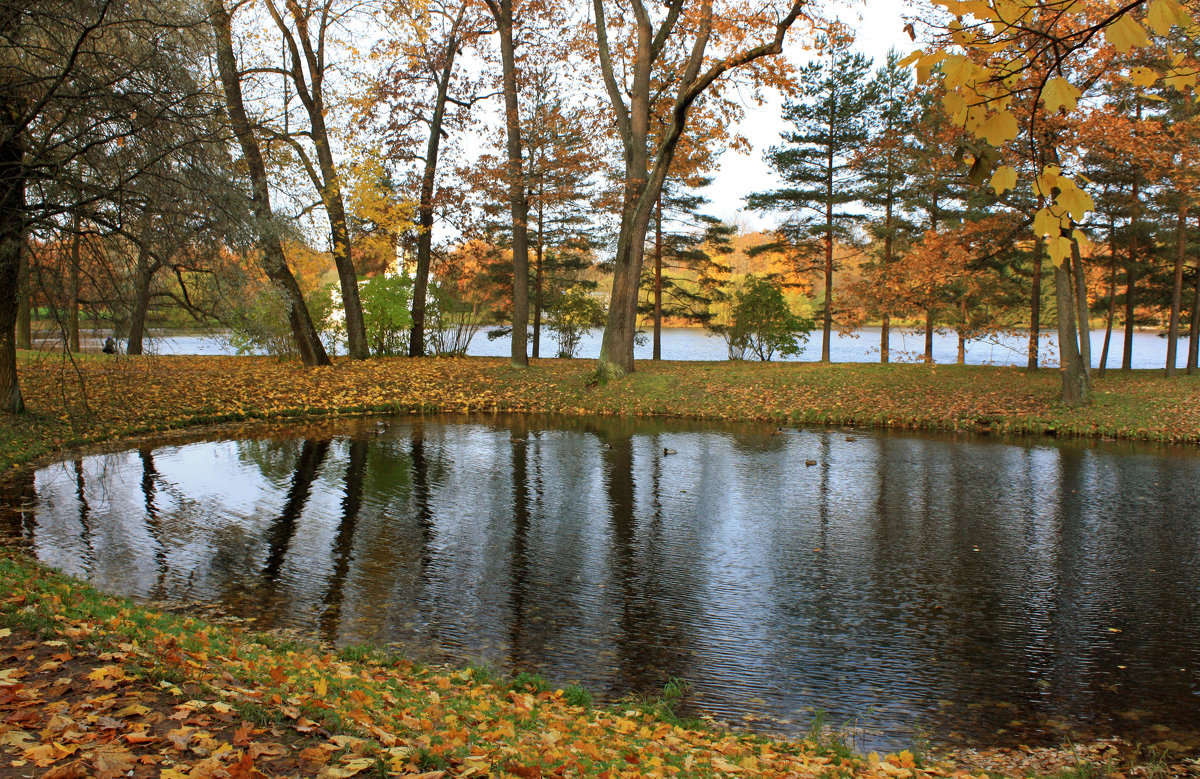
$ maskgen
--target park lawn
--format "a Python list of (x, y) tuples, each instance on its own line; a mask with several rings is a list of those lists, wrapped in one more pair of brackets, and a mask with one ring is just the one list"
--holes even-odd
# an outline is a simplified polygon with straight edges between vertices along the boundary
[[(353, 647), (337, 651), (111, 598), (9, 550), (0, 555), (0, 776), (327, 777), (404, 775), (549, 777), (722, 776), (980, 776), (978, 760), (928, 766), (928, 756), (906, 752), (887, 757), (853, 755), (840, 740), (780, 741), (679, 721), (663, 700), (591, 708), (583, 690), (555, 691), (536, 678), (498, 679), (480, 669), (430, 668), (374, 650)], [(1195, 443), (1200, 437), (1200, 378), (1166, 379), (1144, 372), (1098, 379), (1094, 405), (1073, 411), (1056, 403), (1057, 374), (984, 367), (880, 365), (641, 363), (632, 376), (593, 385), (591, 361), (546, 360), (520, 371), (501, 359), (384, 359), (309, 369), (268, 358), (203, 357), (81, 358), (24, 354), (19, 369), (29, 414), (0, 417), (0, 475), (14, 465), (82, 444), (219, 422), (356, 413), (445, 411), (655, 415), (793, 424), (821, 422), (1007, 433), (1042, 432)], [(1069, 750), (989, 752), (992, 776), (1101, 776), (1104, 761), (1122, 765), (1127, 776), (1174, 768), (1151, 761), (1131, 771), (1124, 756), (1102, 743)]]
[(1073, 410), (1058, 403), (1059, 376), (1056, 370), (1029, 371), (1008, 367), (889, 364), (638, 362), (636, 373), (596, 385), (592, 380), (596, 363), (589, 360), (539, 360), (529, 369), (517, 369), (501, 358), (337, 360), (331, 367), (308, 368), (267, 357), (161, 356), (134, 358), (87, 354), (71, 360), (57, 354), (22, 353), (18, 370), (29, 415), (0, 417), (0, 473), (12, 464), (84, 443), (218, 422), (365, 413), (470, 412), (530, 412), (670, 417), (798, 424), (849, 424), (901, 428), (1104, 437), (1177, 443), (1200, 443), (1200, 375), (1164, 379), (1158, 371), (1111, 372), (1093, 380), (1093, 403)]

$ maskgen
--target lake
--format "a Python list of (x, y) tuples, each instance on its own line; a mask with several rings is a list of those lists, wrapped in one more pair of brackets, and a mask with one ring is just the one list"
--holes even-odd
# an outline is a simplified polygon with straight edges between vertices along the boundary
[(21, 472), (8, 481), (1, 519), (29, 540), (38, 558), (117, 594), (162, 600), (213, 602), (266, 628), (294, 629), (335, 644), (393, 643), (417, 657), (540, 672), (557, 685), (580, 681), (602, 699), (659, 691), (672, 676), (689, 682), (688, 710), (772, 732), (796, 735), (819, 709), (835, 724), (854, 723), (860, 749), (909, 748), (925, 731), (940, 742), (1027, 743), (1098, 734), (1200, 746), (1200, 452), (1194, 449), (833, 429), (511, 416), (345, 419), (170, 440)]
[[(729, 359), (725, 341), (698, 328), (664, 328), (662, 356), (668, 360), (719, 361)], [(1028, 334), (1015, 333), (997, 335), (967, 343), (966, 360), (968, 364), (981, 364), (1026, 366)], [(161, 332), (153, 333), (146, 343), (146, 351), (163, 354), (234, 354), (222, 334), (201, 335)], [(879, 327), (868, 327), (847, 335), (834, 335), (831, 341), (832, 362), (873, 362), (879, 360)], [(1165, 364), (1167, 340), (1153, 331), (1136, 331), (1133, 337), (1132, 367), (1139, 369), (1162, 369)], [(918, 362), (923, 359), (925, 334), (893, 330), (890, 339), (891, 360), (895, 362)], [(471, 342), (467, 355), (505, 357), (510, 355), (510, 339), (505, 337), (490, 341), (482, 330)], [(957, 335), (948, 331), (934, 335), (934, 361), (940, 364), (953, 363), (957, 360)], [(577, 357), (595, 360), (599, 355), (602, 330), (588, 331), (581, 342)], [(1043, 365), (1057, 365), (1057, 339), (1052, 334), (1042, 338), (1039, 355)], [(820, 356), (820, 332), (814, 332), (800, 355), (786, 359), (790, 361), (817, 361)], [(1109, 353), (1108, 368), (1120, 368), (1124, 333), (1114, 331)], [(1103, 344), (1103, 330), (1092, 331), (1093, 364), (1098, 364)], [(554, 357), (557, 346), (548, 333), (543, 332), (541, 357)], [(648, 341), (635, 347), (635, 359), (651, 359), (653, 345)], [(96, 331), (82, 346), (97, 351), (107, 331)], [(1177, 367), (1185, 367), (1189, 340), (1182, 338), (1177, 353)], [(41, 339), (39, 349), (61, 343), (52, 339)]]

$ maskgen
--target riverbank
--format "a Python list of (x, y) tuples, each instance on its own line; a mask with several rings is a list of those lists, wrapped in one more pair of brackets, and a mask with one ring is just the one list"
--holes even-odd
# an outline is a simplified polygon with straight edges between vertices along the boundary
[(1200, 443), (1200, 376), (1181, 376), (1168, 381), (1157, 371), (1110, 372), (1093, 380), (1093, 403), (1073, 410), (1058, 403), (1058, 372), (976, 366), (879, 364), (639, 362), (635, 374), (599, 385), (592, 383), (593, 361), (544, 360), (523, 371), (498, 358), (337, 360), (332, 366), (311, 369), (265, 357), (160, 356), (135, 358), (85, 354), (69, 361), (60, 355), (20, 354), (18, 369), (29, 415), (2, 419), (6, 434), (0, 442), (0, 472), (15, 464), (68, 447), (119, 437), (219, 422), (364, 413), (475, 412), (522, 412), (617, 415), (753, 421), (784, 425), (807, 424), (865, 425), (891, 428), (1093, 437), (1186, 444)]
[[(535, 679), (510, 683), (465, 671), (425, 668), (357, 649), (339, 654), (108, 599), (17, 557), (0, 568), (0, 745), (21, 767), (0, 759), (0, 777), (35, 775), (62, 766), (61, 776), (103, 775), (97, 766), (126, 766), (133, 753), (135, 775), (254, 775), (341, 776), (412, 772), (439, 775), (686, 775), (913, 776), (920, 753), (880, 760), (852, 756), (836, 738), (820, 743), (786, 743), (681, 726), (659, 702), (612, 709), (583, 709), (584, 692), (543, 690)], [(1098, 383), (1099, 416), (1069, 412), (1053, 402), (1058, 377), (998, 369), (892, 366), (640, 364), (637, 375), (591, 387), (589, 362), (549, 361), (522, 372), (499, 360), (383, 360), (309, 370), (263, 358), (108, 358), (98, 355), (64, 371), (62, 362), (24, 360), (20, 371), (32, 414), (22, 419), (4, 418), (4, 468), (68, 445), (213, 422), (383, 411), (519, 411), (665, 415), (771, 423), (810, 421), (1004, 432), (1053, 427), (1059, 435), (1096, 435), (1095, 419), (1107, 419), (1115, 436), (1194, 442), (1197, 381), (1168, 382), (1142, 373)], [(1103, 742), (1086, 745), (1080, 758), (1065, 750), (959, 753), (957, 767), (933, 767), (925, 775), (977, 775), (982, 767), (1007, 776), (1100, 776), (1098, 765), (1125, 766), (1133, 746)], [(1176, 775), (1168, 765), (1152, 762), (1138, 768), (1142, 775)], [(95, 697), (111, 695), (111, 705), (88, 709)], [(56, 715), (85, 726), (76, 733)], [(14, 685), (35, 698), (15, 698)]]
[(455, 669), (429, 666), (371, 647), (330, 648), (112, 598), (10, 551), (0, 554), (0, 777), (159, 777), (165, 779), (202, 778), (404, 776), (438, 779), (445, 777), (777, 777), (1055, 777), (1059, 778), (1200, 775), (1194, 761), (1156, 755), (1115, 740), (1050, 749), (964, 750), (943, 757), (915, 748), (887, 756), (854, 754), (844, 734), (815, 730), (806, 741), (786, 741), (730, 731), (711, 722), (680, 720), (671, 695), (596, 707), (584, 689), (555, 689), (538, 677), (499, 678), (484, 668)]

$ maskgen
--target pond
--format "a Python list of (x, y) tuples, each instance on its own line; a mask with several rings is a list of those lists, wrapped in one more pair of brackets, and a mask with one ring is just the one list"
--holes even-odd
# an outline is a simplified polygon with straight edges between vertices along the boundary
[(6, 485), (7, 519), (43, 560), (116, 593), (144, 598), (215, 602), (265, 628), (289, 627), (337, 644), (392, 641), (416, 656), (540, 672), (558, 685), (579, 681), (603, 699), (657, 691), (673, 676), (690, 683), (689, 710), (776, 733), (801, 734), (818, 709), (833, 723), (855, 723), (859, 748), (904, 749), (927, 732), (937, 741), (1022, 742), (1112, 734), (1200, 748), (1200, 451), (1119, 444), (994, 439), (838, 429), (786, 429), (660, 421), (487, 416), (368, 418), (216, 434), (91, 455), (21, 474)]

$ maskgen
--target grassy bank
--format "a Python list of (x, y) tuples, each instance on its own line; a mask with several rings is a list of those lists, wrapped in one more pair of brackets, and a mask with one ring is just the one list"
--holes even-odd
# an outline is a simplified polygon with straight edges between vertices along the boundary
[(1071, 410), (1058, 403), (1058, 372), (972, 366), (785, 363), (639, 363), (635, 374), (599, 385), (592, 384), (593, 361), (544, 360), (523, 371), (500, 359), (386, 359), (357, 362), (341, 360), (329, 367), (308, 369), (266, 357), (120, 357), (88, 354), (70, 362), (57, 355), (23, 354), (18, 368), (30, 415), (0, 419), (6, 434), (0, 442), (0, 472), (14, 463), (80, 443), (214, 422), (371, 412), (472, 411), (529, 411), (573, 414), (654, 415), (704, 419), (760, 420), (786, 424), (827, 423), (907, 428), (1091, 436), (1179, 443), (1200, 443), (1200, 376), (1181, 376), (1168, 382), (1157, 371), (1111, 372), (1094, 380), (1094, 400), (1089, 406)]
[[(336, 652), (113, 599), (11, 552), (0, 555), (0, 776), (325, 777), (412, 775), (545, 777), (728, 776), (850, 777), (943, 776), (1005, 776), (1100, 777), (1120, 768), (1124, 775), (1172, 776), (1192, 765), (1144, 762), (1131, 770), (1128, 755), (1103, 744), (1068, 750), (993, 752), (935, 766), (927, 755), (857, 756), (835, 737), (792, 743), (721, 731), (675, 719), (669, 699), (593, 708), (582, 690), (555, 690), (537, 678), (497, 679), (483, 670), (430, 668), (360, 646)], [(187, 357), (119, 358), (97, 355), (66, 363), (59, 357), (23, 355), (19, 372), (30, 414), (0, 419), (0, 470), (73, 445), (208, 423), (368, 412), (485, 411), (645, 415), (799, 423), (877, 424), (892, 427), (1094, 435), (1195, 443), (1200, 437), (1200, 380), (1192, 376), (1169, 382), (1149, 374), (1111, 375), (1097, 382), (1096, 403), (1087, 409), (1067, 410), (1056, 403), (1057, 375), (996, 368), (858, 365), (645, 363), (630, 377), (593, 386), (590, 361), (544, 361), (525, 371), (491, 359), (340, 361), (331, 367), (311, 370), (265, 358)]]

